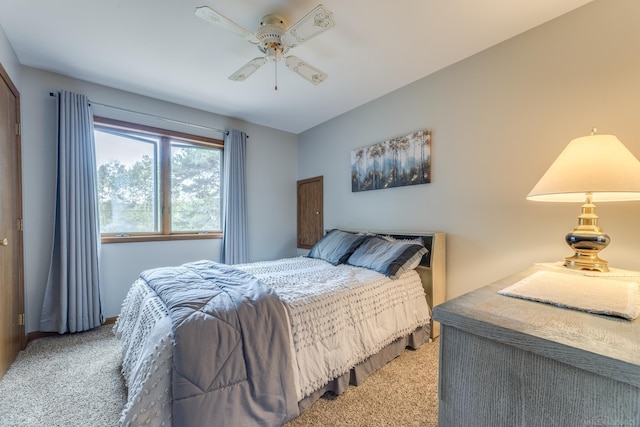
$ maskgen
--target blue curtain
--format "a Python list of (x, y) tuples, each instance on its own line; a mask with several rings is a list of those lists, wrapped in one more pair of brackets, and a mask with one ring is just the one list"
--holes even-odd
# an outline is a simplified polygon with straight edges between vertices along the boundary
[(228, 264), (244, 263), (248, 261), (247, 234), (245, 161), (246, 155), (246, 143), (247, 137), (245, 133), (231, 128), (225, 137), (224, 142), (223, 183), (223, 212), (222, 216), (223, 230), (223, 237), (221, 253), (221, 262)]
[(58, 95), (57, 166), (57, 181), (54, 244), (40, 322), (40, 330), (62, 333), (84, 331), (100, 326), (103, 321), (99, 275), (99, 259), (100, 239), (98, 211), (95, 148), (93, 118), (88, 98), (83, 95), (62, 91)]

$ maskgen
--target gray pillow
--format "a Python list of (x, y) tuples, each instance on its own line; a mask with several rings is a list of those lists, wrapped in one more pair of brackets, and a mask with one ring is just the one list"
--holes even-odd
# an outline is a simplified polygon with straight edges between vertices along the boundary
[(372, 237), (360, 245), (347, 260), (347, 264), (374, 270), (386, 275), (394, 279), (400, 276), (406, 271), (416, 268), (423, 256), (427, 253), (427, 249), (422, 245), (413, 242), (399, 241), (391, 241), (378, 237)]
[(370, 237), (366, 235), (351, 233), (335, 229), (330, 231), (313, 246), (307, 257), (313, 258), (322, 259), (334, 265), (345, 263), (359, 245)]

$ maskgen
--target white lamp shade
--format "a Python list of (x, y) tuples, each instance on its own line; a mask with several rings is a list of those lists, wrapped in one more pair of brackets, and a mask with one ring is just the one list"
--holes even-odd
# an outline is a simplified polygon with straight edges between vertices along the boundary
[(585, 193), (591, 193), (593, 197), (593, 202), (640, 200), (640, 162), (614, 135), (592, 135), (572, 140), (553, 163), (528, 195), (526, 199), (538, 201), (567, 202), (585, 202)]

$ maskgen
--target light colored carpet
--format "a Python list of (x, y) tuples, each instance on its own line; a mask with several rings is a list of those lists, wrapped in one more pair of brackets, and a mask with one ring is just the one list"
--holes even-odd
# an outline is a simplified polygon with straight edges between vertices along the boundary
[(355, 426), (361, 427), (396, 426), (409, 426), (436, 427), (438, 412), (438, 341), (423, 344), (417, 351), (408, 350), (373, 374), (360, 386), (350, 388), (344, 393), (333, 399), (320, 398), (306, 411), (286, 425), (286, 427)]
[[(42, 338), (31, 342), (19, 356), (0, 382), (0, 427), (59, 426), (89, 426), (102, 427), (117, 426), (126, 393), (120, 372), (120, 357), (117, 339), (113, 336), (111, 324), (79, 334)], [(372, 375), (361, 386), (351, 387), (348, 391), (334, 399), (322, 398), (300, 416), (289, 423), (285, 427), (316, 426), (437, 426), (437, 382), (438, 342), (424, 344), (418, 351), (407, 351)]]
[(112, 332), (112, 325), (106, 325), (92, 331), (75, 334), (43, 338), (33, 341), (19, 355), (0, 382), (0, 427), (69, 426), (89, 426), (102, 427), (117, 426), (120, 412), (124, 405), (126, 392), (120, 373), (120, 355), (117, 341)]

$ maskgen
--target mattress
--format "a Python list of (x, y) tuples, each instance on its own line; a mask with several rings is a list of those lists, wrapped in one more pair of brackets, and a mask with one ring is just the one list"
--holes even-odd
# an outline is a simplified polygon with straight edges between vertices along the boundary
[[(233, 266), (259, 279), (277, 294), (285, 308), (290, 324), (289, 344), (292, 357), (292, 368), (298, 401), (307, 401), (334, 380), (341, 377), (391, 344), (421, 328), (429, 328), (430, 312), (419, 276), (415, 271), (409, 271), (394, 280), (374, 271), (342, 264), (334, 266), (322, 260), (303, 257), (295, 257), (277, 260), (237, 265)], [(162, 303), (142, 278), (134, 283), (123, 304), (121, 314), (113, 330), (122, 342), (123, 362), (122, 371), (129, 390), (128, 400), (121, 419), (123, 425), (167, 425), (171, 420), (171, 373), (173, 333)]]

